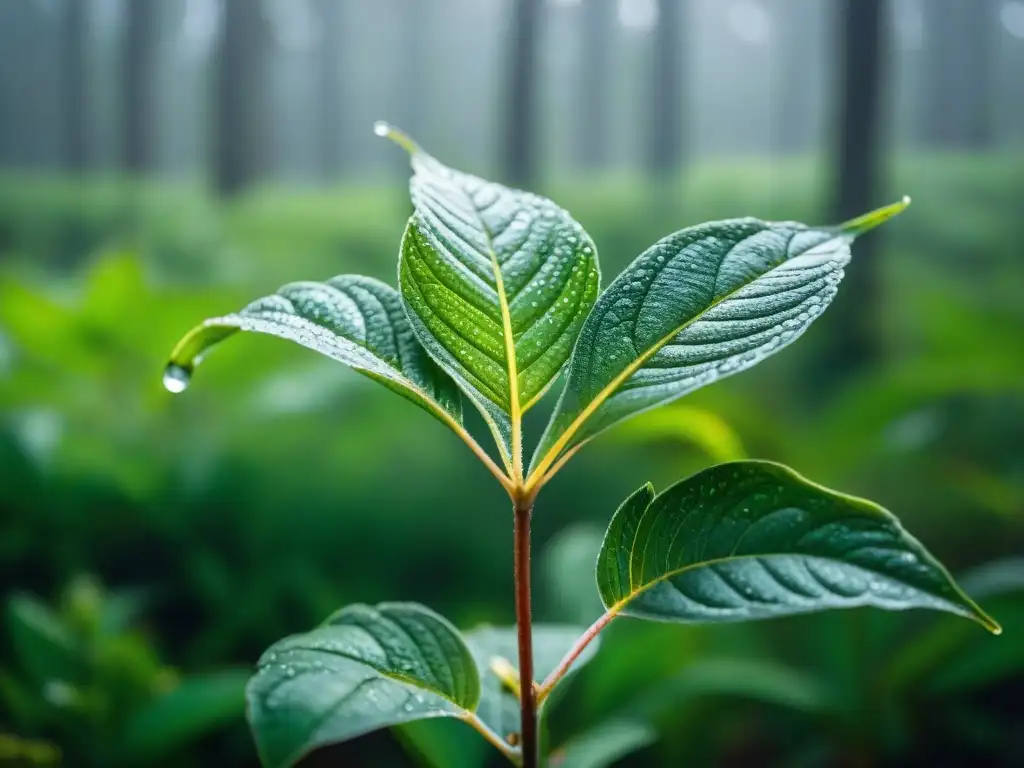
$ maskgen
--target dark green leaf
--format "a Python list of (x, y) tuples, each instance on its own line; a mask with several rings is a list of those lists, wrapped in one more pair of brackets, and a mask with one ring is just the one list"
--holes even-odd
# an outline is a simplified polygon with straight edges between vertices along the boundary
[(188, 384), (193, 371), (210, 348), (241, 331), (257, 332), (290, 340), (345, 364), (388, 387), (432, 413), (450, 426), (461, 424), (461, 399), (453, 381), (433, 363), (417, 342), (405, 314), (397, 291), (377, 280), (355, 275), (341, 275), (324, 282), (299, 282), (284, 286), (276, 293), (253, 302), (238, 313), (207, 320), (188, 333), (173, 350), (165, 375), (165, 385), (172, 391), (182, 391)]
[(36, 598), (22, 593), (11, 598), (7, 611), (7, 630), (20, 667), (29, 675), (36, 684), (43, 684), (51, 680), (70, 682), (76, 681), (85, 668), (85, 649), (79, 645), (74, 635), (63, 619)]
[(399, 276), (401, 292), (419, 341), (459, 384), (488, 420), (506, 460), (515, 452), (513, 432), (520, 415), (535, 404), (561, 371), (600, 289), (595, 246), (581, 226), (553, 202), (533, 194), (514, 190), (446, 167), (392, 129), (382, 125), (379, 131), (396, 139), (411, 152), (414, 172), (410, 187), (415, 210), (403, 238)]
[(945, 569), (882, 507), (814, 485), (790, 469), (769, 462), (749, 461), (720, 465), (698, 473), (655, 496), (653, 486), (645, 485), (623, 503), (610, 524), (598, 561), (598, 587), (605, 606), (611, 613), (669, 621), (700, 622), (749, 620), (834, 608), (868, 605), (889, 609), (932, 608), (970, 617), (996, 633), (999, 627), (955, 584)]
[(794, 222), (772, 223), (750, 218), (708, 223), (679, 231), (661, 240), (636, 259), (603, 293), (582, 328), (568, 368), (566, 386), (531, 464), (543, 474), (561, 454), (625, 418), (677, 398), (726, 376), (747, 369), (798, 338), (831, 301), (850, 257), (850, 245), (858, 234), (903, 210), (905, 201), (837, 228), (815, 229)]
[(657, 735), (651, 727), (642, 723), (624, 720), (605, 723), (572, 740), (555, 752), (550, 759), (551, 768), (606, 768), (613, 765), (618, 760), (655, 742)]
[(354, 605), (341, 610), (312, 632), (287, 638), (271, 647), (262, 657), (247, 690), (248, 714), (263, 763), (272, 768), (290, 766), (317, 747), (350, 739), (376, 729), (430, 717), (459, 717), (475, 709), (481, 695), (480, 680), (472, 654), (458, 633), (444, 618), (421, 606), (409, 603), (391, 603), (374, 606)]
[[(519, 701), (495, 673), (492, 666), (495, 659), (502, 659), (516, 667), (518, 663), (517, 633), (515, 627), (500, 628), (485, 626), (466, 633), (465, 638), (480, 671), (482, 693), (476, 715), (502, 738), (520, 731), (520, 714)], [(554, 670), (586, 629), (567, 625), (533, 625), (534, 674), (536, 681), (542, 681)], [(592, 659), (597, 650), (598, 642), (592, 642), (569, 670), (570, 675)]]
[(167, 755), (191, 741), (215, 729), (241, 719), (244, 712), (245, 699), (244, 692), (248, 671), (226, 671), (218, 673), (187, 678), (172, 690), (154, 699), (132, 713), (124, 728), (121, 741), (125, 756), (134, 763), (154, 760)]

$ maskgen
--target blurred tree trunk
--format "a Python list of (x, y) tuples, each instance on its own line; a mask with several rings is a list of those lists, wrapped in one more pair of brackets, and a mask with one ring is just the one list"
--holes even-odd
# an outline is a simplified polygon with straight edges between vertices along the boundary
[[(834, 176), (836, 185), (832, 207), (832, 218), (836, 223), (850, 219), (880, 205), (882, 86), (889, 54), (885, 0), (843, 0), (838, 20), (839, 85), (836, 121), (837, 131), (836, 162)], [(831, 354), (826, 356), (826, 369), (834, 373), (847, 372), (877, 358), (880, 353), (877, 329), (881, 287), (878, 260), (878, 232), (858, 239), (855, 261), (849, 266), (847, 281), (826, 318), (830, 323)]]
[(341, 50), (342, 9), (340, 0), (319, 0), (317, 17), (320, 25), (320, 48), (318, 52), (318, 87), (321, 113), (318, 162), (321, 174), (329, 182), (334, 181), (342, 170), (343, 92)]
[(63, 144), (64, 166), (70, 171), (76, 174), (90, 167), (87, 118), (87, 64), (86, 47), (88, 36), (88, 0), (67, 0), (62, 20), (62, 43), (61, 47), (62, 69), (62, 99), (64, 106)]
[(927, 0), (921, 4), (924, 16), (925, 72), (925, 104), (921, 137), (925, 145), (941, 148), (985, 149), (992, 144), (994, 136), (994, 117), (995, 53), (998, 29), (998, 10), (993, 0)]
[(507, 66), (506, 110), (503, 121), (504, 180), (513, 186), (525, 188), (533, 186), (537, 179), (536, 114), (536, 81), (537, 53), (542, 0), (514, 0), (510, 45)]
[(216, 65), (214, 152), (215, 187), (222, 196), (231, 196), (243, 190), (258, 178), (265, 164), (267, 130), (264, 106), (265, 74), (265, 49), (267, 38), (263, 13), (258, 0), (224, 0), (222, 30)]
[(586, 169), (599, 169), (606, 164), (609, 149), (610, 119), (608, 108), (611, 81), (609, 69), (615, 24), (615, 0), (588, 0), (582, 4), (582, 42), (579, 62), (580, 74), (578, 89), (579, 109), (575, 111), (578, 121), (575, 139), (579, 166)]
[(782, 0), (774, 6), (777, 46), (776, 50), (780, 61), (779, 85), (775, 112), (773, 144), (781, 154), (797, 154), (806, 152), (812, 145), (811, 129), (816, 99), (814, 69), (807, 62), (814, 61), (817, 53), (815, 36), (818, 26), (813, 16), (821, 11), (816, 0)]
[(123, 56), (121, 61), (122, 83), (121, 118), (122, 167), (130, 173), (143, 173), (152, 169), (155, 161), (156, 117), (156, 88), (155, 73), (158, 36), (158, 0), (132, 0), (125, 4), (125, 23)]
[(683, 54), (685, 47), (683, 24), (688, 0), (658, 0), (658, 22), (654, 34), (652, 57), (652, 86), (649, 122), (650, 136), (648, 145), (647, 166), (652, 175), (666, 179), (671, 178), (682, 165), (684, 144), (682, 104)]

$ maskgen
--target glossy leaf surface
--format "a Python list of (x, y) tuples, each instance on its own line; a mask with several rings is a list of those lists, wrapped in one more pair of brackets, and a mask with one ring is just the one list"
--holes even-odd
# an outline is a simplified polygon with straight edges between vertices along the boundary
[(513, 452), (512, 423), (538, 400), (566, 363), (584, 321), (597, 297), (600, 282), (595, 247), (586, 232), (568, 213), (546, 198), (509, 188), (446, 167), (392, 130), (393, 137), (411, 151), (414, 173), (410, 186), (415, 212), (403, 237), (399, 275), (401, 292), (419, 341), (457, 382), (487, 418), (507, 459)]
[(258, 670), (247, 687), (248, 714), (261, 758), (267, 767), (290, 766), (317, 747), (350, 739), (375, 729), (431, 717), (458, 717), (475, 708), (480, 698), (480, 680), (474, 659), (457, 631), (443, 618), (418, 604), (392, 603), (375, 606), (355, 605), (344, 608), (312, 632), (287, 638), (271, 647), (260, 660)]
[(726, 376), (745, 370), (798, 338), (831, 301), (851, 255), (851, 244), (857, 235), (904, 209), (906, 201), (833, 229), (815, 229), (793, 222), (772, 223), (750, 218), (708, 223), (682, 230), (659, 241), (635, 260), (601, 295), (580, 333), (569, 367), (565, 388), (532, 462), (544, 472), (562, 453), (625, 418), (677, 398)]
[(221, 317), (209, 319), (189, 332), (173, 350), (165, 375), (165, 385), (174, 392), (186, 388), (194, 369), (210, 348), (241, 331), (257, 332), (289, 340), (343, 363), (383, 384), (447, 422), (461, 424), (461, 402), (459, 392), (453, 381), (431, 360), (418, 343), (406, 317), (398, 292), (380, 281), (357, 275), (341, 275), (324, 282), (298, 282), (284, 286), (275, 294), (256, 300), (239, 312)]
[(869, 502), (830, 491), (775, 463), (749, 461), (720, 465), (698, 473), (656, 496), (649, 483), (626, 500), (613, 517), (599, 556), (597, 570), (599, 592), (607, 609), (619, 614), (666, 621), (705, 622), (749, 620), (828, 609), (869, 605), (888, 609), (933, 608), (972, 618), (995, 632), (999, 626), (963, 593), (945, 570), (887, 511)]
[[(494, 659), (502, 659), (517, 667), (518, 659), (517, 633), (515, 627), (493, 627), (485, 626), (465, 633), (466, 642), (471, 650), (480, 671), (482, 692), (476, 715), (496, 733), (503, 737), (520, 731), (520, 708), (518, 699), (510, 692), (507, 686), (493, 671)], [(564, 625), (533, 625), (534, 672), (536, 680), (542, 681), (555, 669), (586, 628)], [(568, 672), (570, 676), (592, 659), (598, 648), (598, 642), (590, 644)]]

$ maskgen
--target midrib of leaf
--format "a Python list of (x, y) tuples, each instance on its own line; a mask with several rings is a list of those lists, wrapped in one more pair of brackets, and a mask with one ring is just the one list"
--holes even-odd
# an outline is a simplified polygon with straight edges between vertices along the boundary
[(603, 403), (631, 376), (660, 350), (666, 344), (688, 327), (699, 320), (708, 312), (734, 295), (747, 286), (770, 273), (786, 262), (783, 263), (739, 286), (733, 291), (714, 301), (697, 315), (672, 330), (631, 363), (607, 385), (599, 393), (581, 412), (566, 429), (533, 471), (527, 484), (527, 489), (531, 489), (544, 479), (545, 474), (575, 434)]
[[(824, 557), (819, 555), (803, 555), (791, 552), (773, 552), (748, 555), (737, 555), (733, 554), (690, 564), (670, 571), (637, 588), (634, 584), (632, 573), (630, 570), (630, 593), (607, 609), (605, 616), (616, 617), (638, 596), (661, 583), (688, 572), (699, 569), (726, 563), (767, 558), (806, 558), (839, 563), (885, 579), (893, 580), (893, 576), (859, 565), (851, 565), (835, 558)], [(967, 605), (974, 607), (978, 614), (965, 613), (961, 614), (978, 622), (992, 633), (999, 635), (1002, 631), (1001, 626), (983, 611), (958, 587), (954, 583), (954, 588)], [(634, 558), (631, 551), (630, 562)], [(636, 539), (632, 545), (635, 550)], [(832, 590), (823, 584), (826, 589)]]
[(509, 382), (509, 405), (512, 434), (512, 446), (513, 476), (518, 483), (522, 478), (522, 437), (521, 424), (522, 414), (519, 401), (518, 378), (515, 344), (512, 327), (510, 311), (499, 262), (493, 244), (492, 234), (484, 221), (471, 197), (466, 195), (484, 233), (495, 280), (495, 286), (501, 312), (506, 354), (506, 365)]

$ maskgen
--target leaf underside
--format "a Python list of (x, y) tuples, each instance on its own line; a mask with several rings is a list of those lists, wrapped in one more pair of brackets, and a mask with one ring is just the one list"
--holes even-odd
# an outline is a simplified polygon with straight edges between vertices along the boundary
[(350, 739), (376, 729), (432, 717), (458, 717), (475, 708), (480, 698), (480, 680), (474, 658), (456, 630), (444, 618), (421, 606), (409, 603), (392, 603), (373, 606), (357, 605), (346, 607), (311, 632), (282, 640), (265, 652), (247, 689), (248, 714), (261, 759), (269, 768), (287, 768), (318, 747)]
[(614, 515), (598, 558), (597, 576), (599, 591), (606, 608), (618, 614), (665, 621), (712, 622), (758, 619), (827, 609), (872, 606), (888, 609), (930, 608), (967, 616), (998, 633), (998, 625), (959, 589), (945, 569), (887, 511), (871, 503), (822, 488), (781, 465), (757, 460), (719, 465), (699, 473), (656, 496), (648, 484), (629, 497)]
[(256, 300), (237, 313), (207, 320), (188, 333), (173, 350), (168, 370), (189, 376), (210, 348), (241, 331), (257, 332), (289, 340), (341, 362), (378, 381), (435, 415), (461, 423), (461, 397), (454, 383), (429, 357), (418, 343), (407, 319), (398, 292), (380, 281), (358, 275), (341, 275), (324, 282), (297, 282), (284, 286), (275, 294)]
[(453, 377), (486, 418), (506, 459), (512, 455), (512, 422), (533, 405), (556, 378), (569, 357), (578, 334), (597, 297), (600, 282), (595, 246), (580, 225), (550, 200), (493, 183), (448, 168), (417, 148), (412, 155), (414, 173), (410, 186), (415, 210), (403, 238), (399, 271), (400, 288), (416, 335), (428, 352)]
[(565, 389), (535, 454), (533, 467), (550, 452), (552, 459), (625, 418), (677, 398), (726, 376), (746, 369), (797, 339), (832, 300), (850, 255), (853, 234), (844, 230), (812, 229), (794, 222), (772, 223), (746, 218), (704, 224), (680, 231), (661, 240), (636, 259), (601, 295), (581, 331), (568, 369)]

